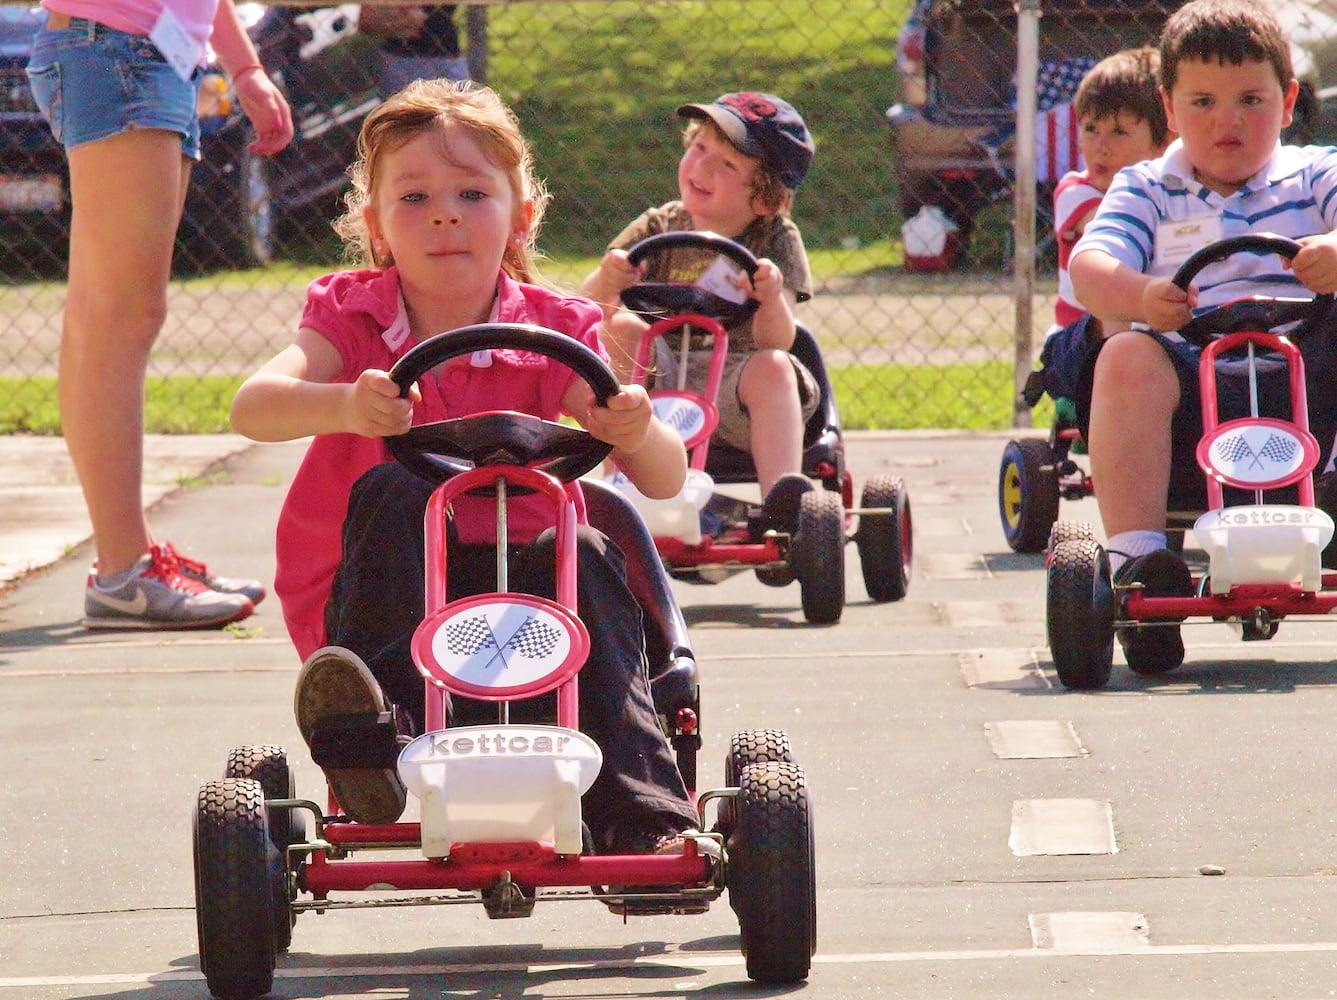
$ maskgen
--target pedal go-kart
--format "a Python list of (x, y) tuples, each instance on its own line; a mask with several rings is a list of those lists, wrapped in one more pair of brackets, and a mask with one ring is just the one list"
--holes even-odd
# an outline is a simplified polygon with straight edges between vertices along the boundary
[[(726, 237), (704, 232), (673, 232), (650, 236), (628, 249), (628, 260), (637, 265), (673, 251), (718, 255), (706, 275), (695, 283), (642, 281), (622, 291), (622, 303), (652, 324), (637, 348), (636, 372), (649, 372), (655, 339), (666, 336), (682, 357), (678, 386), (654, 385), (650, 394), (658, 417), (681, 434), (690, 456), (689, 481), (679, 497), (665, 501), (649, 501), (617, 473), (610, 480), (629, 497), (648, 523), (661, 557), (673, 578), (695, 583), (715, 583), (749, 568), (768, 586), (786, 586), (797, 578), (805, 620), (819, 625), (839, 621), (845, 605), (844, 546), (855, 542), (868, 595), (875, 602), (899, 601), (907, 594), (914, 551), (910, 502), (903, 478), (874, 475), (863, 486), (858, 507), (854, 505), (853, 477), (846, 467), (840, 419), (826, 369), (811, 332), (800, 325), (790, 352), (811, 371), (819, 387), (819, 406), (804, 429), (803, 473), (823, 487), (802, 496), (796, 533), (760, 530), (761, 505), (715, 489), (716, 484), (757, 484), (757, 475), (750, 454), (710, 438), (719, 420), (716, 402), (728, 344), (726, 328), (752, 315), (758, 303), (733, 287), (730, 274), (755, 274), (757, 261), (747, 249)], [(688, 350), (708, 348), (713, 352), (705, 386), (686, 385)]]
[[(1244, 640), (1270, 640), (1285, 617), (1327, 615), (1337, 604), (1337, 574), (1323, 572), (1320, 554), (1335, 532), (1332, 518), (1315, 504), (1313, 471), (1323, 452), (1309, 430), (1303, 362), (1295, 341), (1314, 332), (1334, 299), (1330, 294), (1307, 300), (1255, 298), (1228, 303), (1194, 318), (1180, 333), (1203, 348), (1199, 370), (1204, 428), (1195, 456), (1206, 477), (1208, 509), (1197, 517), (1191, 530), (1208, 557), (1207, 571), (1194, 579), (1196, 594), (1190, 597), (1147, 597), (1140, 588), (1113, 585), (1107, 555), (1088, 522), (1060, 521), (1054, 525), (1047, 560), (1047, 633), (1056, 674), (1067, 689), (1097, 689), (1108, 683), (1116, 628), (1155, 628), (1167, 618), (1233, 623)], [(1184, 289), (1202, 269), (1238, 253), (1276, 254), (1290, 260), (1301, 245), (1278, 236), (1252, 235), (1223, 240), (1193, 254), (1173, 278)], [(1215, 360), (1223, 353), (1246, 350), (1252, 391), (1250, 416), (1220, 421), (1218, 414)], [(1260, 416), (1255, 375), (1258, 350), (1273, 352), (1287, 361), (1291, 420)], [(1142, 675), (1161, 674), (1179, 664), (1129, 660), (1129, 668)], [(1300, 325), (1286, 337), (1272, 331), (1298, 321)]]
[[(595, 467), (610, 449), (580, 429), (507, 411), (418, 426), (388, 442), (396, 458), (436, 485), (427, 513), (427, 614), (413, 637), (413, 655), (426, 687), (428, 731), (400, 750), (390, 715), (332, 720), (312, 734), (312, 758), (324, 766), (395, 766), (418, 803), (419, 821), (372, 825), (349, 821), (331, 792), (327, 808), (297, 796), (286, 752), (280, 746), (242, 746), (231, 751), (224, 777), (202, 785), (193, 815), (194, 859), (200, 964), (212, 995), (226, 999), (261, 997), (271, 989), (278, 954), (288, 949), (297, 915), (345, 908), (480, 903), (491, 918), (528, 917), (539, 903), (587, 898), (622, 914), (701, 913), (726, 891), (738, 918), (748, 977), (763, 983), (805, 980), (814, 951), (816, 918), (813, 828), (807, 781), (783, 731), (763, 728), (733, 734), (725, 760), (725, 788), (696, 791), (699, 708), (696, 667), (683, 621), (652, 543), (634, 509), (612, 488), (585, 484), (588, 519), (624, 549), (630, 586), (644, 609), (654, 697), (705, 832), (686, 838), (680, 853), (648, 856), (592, 855), (582, 828), (581, 797), (601, 769), (601, 749), (579, 729), (576, 687), (590, 640), (575, 608), (577, 508), (562, 485)], [(500, 553), (506, 550), (506, 496), (533, 491), (551, 501), (557, 533), (557, 600), (506, 591), (505, 559), (499, 559), (497, 592), (446, 602), (446, 517), (451, 500), (467, 491), (496, 497)], [(580, 342), (536, 326), (495, 324), (463, 328), (420, 343), (391, 372), (402, 389), (447, 360), (482, 349), (515, 348), (540, 353), (570, 367), (605, 400), (618, 386), (609, 368)], [(445, 727), (445, 692), (498, 704), (495, 725)], [(510, 724), (509, 704), (556, 690), (556, 725)], [(382, 851), (391, 847), (415, 855), (392, 861)], [(360, 860), (363, 851), (382, 852), (378, 860)]]

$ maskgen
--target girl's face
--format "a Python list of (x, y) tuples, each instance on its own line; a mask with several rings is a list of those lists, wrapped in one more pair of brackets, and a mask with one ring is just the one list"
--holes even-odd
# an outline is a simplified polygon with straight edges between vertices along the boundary
[(382, 155), (372, 197), (366, 209), (366, 221), (377, 256), (391, 255), (407, 292), (414, 289), (438, 295), (475, 290), (491, 299), (508, 245), (524, 245), (533, 206), (518, 200), (505, 170), (491, 162), (480, 147), (460, 125), (451, 122), (440, 129), (419, 134), (400, 147)]
[(1081, 119), (1079, 125), (1079, 148), (1087, 168), (1089, 184), (1104, 193), (1120, 169), (1160, 155), (1162, 149), (1153, 142), (1150, 127), (1146, 120), (1126, 111), (1097, 118), (1090, 115)]
[(729, 237), (737, 236), (750, 225), (759, 213), (754, 208), (753, 185), (758, 163), (718, 136), (711, 128), (701, 127), (680, 160), (678, 171), (680, 198), (698, 228), (710, 230)]
[(1299, 86), (1294, 79), (1283, 89), (1269, 61), (1248, 59), (1242, 65), (1187, 59), (1180, 62), (1173, 92), (1164, 96), (1170, 127), (1179, 134), (1198, 182), (1222, 195), (1232, 194), (1269, 161), (1283, 128), (1290, 124)]

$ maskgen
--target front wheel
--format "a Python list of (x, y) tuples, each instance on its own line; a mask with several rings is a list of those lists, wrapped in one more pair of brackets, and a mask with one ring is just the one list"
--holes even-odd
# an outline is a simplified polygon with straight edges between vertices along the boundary
[(811, 805), (804, 769), (796, 763), (770, 762), (749, 765), (738, 778), (737, 826), (728, 842), (727, 879), (730, 903), (739, 920), (741, 946), (749, 978), (761, 983), (792, 983), (806, 979), (816, 947), (816, 909), (815, 854)]
[[(737, 732), (732, 735), (724, 766), (724, 780), (727, 787), (737, 787), (744, 771), (753, 764), (773, 762), (794, 763), (794, 758), (788, 734), (782, 730), (766, 728)], [(733, 797), (720, 800), (718, 829), (727, 839), (735, 828), (737, 811)]]
[(861, 493), (860, 508), (879, 512), (860, 516), (855, 538), (865, 587), (870, 598), (877, 603), (902, 600), (908, 592), (913, 558), (913, 534), (909, 496), (903, 479), (884, 475), (871, 477), (865, 484)]
[(230, 753), (224, 778), (250, 778), (260, 782), (266, 804), (267, 826), (274, 855), (269, 861), (275, 930), (275, 943), (279, 952), (287, 951), (291, 942), (296, 913), (291, 906), (293, 896), (289, 889), (287, 849), (293, 844), (305, 842), (306, 836), (304, 814), (299, 811), (268, 806), (270, 799), (295, 799), (295, 781), (283, 747), (269, 745), (247, 745), (234, 748)]
[(1047, 569), (1047, 606), (1046, 613), (1048, 641), (1056, 672), (1064, 687), (1080, 690), (1099, 689), (1107, 683), (1112, 670), (1115, 606), (1107, 552), (1093, 540), (1081, 539), (1059, 542), (1052, 551)]
[(814, 490), (801, 495), (798, 527), (790, 551), (791, 566), (800, 586), (802, 608), (806, 621), (815, 624), (833, 624), (839, 621), (845, 604), (844, 557), (844, 508), (839, 494), (823, 490)]
[(193, 843), (199, 961), (211, 995), (228, 1000), (248, 1000), (266, 995), (272, 988), (277, 952), (271, 887), (273, 850), (268, 833), (262, 785), (254, 779), (227, 778), (208, 782), (199, 790), (194, 816)]

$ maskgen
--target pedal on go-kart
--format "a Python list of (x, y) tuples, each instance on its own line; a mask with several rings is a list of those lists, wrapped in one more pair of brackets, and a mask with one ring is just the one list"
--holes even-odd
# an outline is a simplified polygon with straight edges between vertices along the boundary
[[(1047, 556), (1047, 633), (1055, 670), (1065, 688), (1102, 688), (1110, 678), (1115, 629), (1158, 629), (1166, 621), (1231, 622), (1244, 640), (1270, 640), (1286, 617), (1327, 615), (1337, 604), (1337, 573), (1323, 571), (1321, 555), (1334, 533), (1334, 520), (1315, 504), (1313, 471), (1331, 440), (1321, 448), (1309, 429), (1303, 360), (1295, 343), (1305, 336), (1332, 336), (1316, 330), (1334, 300), (1330, 294), (1306, 300), (1255, 297), (1227, 303), (1194, 318), (1180, 334), (1203, 347), (1199, 370), (1204, 429), (1195, 457), (1206, 478), (1209, 509), (1197, 516), (1191, 531), (1208, 557), (1206, 571), (1194, 577), (1194, 596), (1149, 597), (1139, 587), (1114, 586), (1107, 554), (1086, 522), (1062, 521), (1055, 523)], [(1200, 271), (1237, 253), (1276, 254), (1290, 260), (1301, 248), (1293, 239), (1259, 234), (1226, 239), (1197, 252), (1182, 265), (1172, 280), (1185, 290)], [(1248, 377), (1251, 412), (1245, 417), (1219, 420), (1215, 361), (1224, 353), (1242, 351)], [(1286, 360), (1291, 412), (1289, 421), (1261, 415), (1258, 396), (1259, 351)], [(1127, 664), (1135, 673), (1157, 676), (1180, 664), (1131, 658)], [(1272, 331), (1299, 323), (1286, 337)]]
[[(576, 611), (576, 524), (583, 513), (564, 486), (604, 460), (610, 448), (579, 429), (514, 412), (493, 412), (417, 426), (387, 443), (396, 458), (435, 485), (426, 513), (426, 615), (413, 637), (413, 657), (426, 686), (426, 732), (400, 750), (390, 735), (389, 757), (417, 802), (418, 821), (372, 825), (350, 821), (330, 792), (327, 809), (295, 794), (292, 770), (282, 746), (245, 746), (232, 750), (224, 777), (201, 786), (192, 821), (200, 965), (214, 997), (257, 998), (271, 991), (278, 955), (288, 949), (299, 914), (357, 908), (481, 903), (490, 918), (527, 918), (539, 904), (594, 901), (619, 914), (700, 914), (726, 891), (737, 916), (748, 977), (767, 984), (805, 980), (815, 948), (816, 906), (812, 816), (806, 776), (782, 730), (756, 729), (733, 734), (725, 759), (725, 787), (697, 792), (695, 754), (699, 742), (695, 662), (666, 576), (640, 519), (615, 491), (592, 483), (584, 487), (591, 522), (614, 538), (627, 555), (628, 585), (644, 608), (654, 698), (700, 821), (675, 853), (648, 855), (593, 854), (583, 827), (581, 796), (600, 772), (602, 751), (579, 727), (577, 686), (590, 638)], [(495, 498), (499, 553), (505, 553), (507, 496), (534, 492), (550, 502), (557, 534), (556, 600), (507, 591), (506, 559), (499, 557), (495, 592), (447, 602), (447, 521), (451, 500), (467, 492)], [(574, 370), (603, 402), (618, 389), (614, 376), (596, 354), (572, 338), (535, 326), (491, 323), (441, 334), (410, 349), (391, 373), (403, 391), (445, 361), (485, 349), (516, 349), (542, 354)], [(497, 705), (496, 724), (446, 728), (446, 692)], [(555, 690), (555, 725), (514, 724), (508, 706)], [(375, 735), (394, 723), (360, 719), (336, 720), (370, 726), (367, 748), (344, 741), (338, 753), (376, 755)]]
[[(728, 347), (727, 328), (751, 316), (758, 304), (734, 284), (737, 274), (755, 275), (757, 260), (746, 248), (732, 240), (709, 232), (670, 232), (650, 236), (628, 249), (628, 260), (635, 265), (650, 262), (650, 274), (672, 267), (674, 257), (662, 262), (663, 255), (682, 254), (693, 264), (710, 261), (694, 281), (642, 281), (622, 291), (622, 304), (651, 324), (637, 347), (635, 371), (640, 382), (649, 383), (655, 342), (662, 337), (678, 355), (678, 385), (652, 384), (651, 397), (657, 417), (680, 434), (689, 452), (688, 482), (678, 497), (668, 500), (648, 500), (616, 471), (609, 480), (626, 494), (645, 518), (661, 557), (672, 577), (691, 583), (717, 583), (740, 571), (753, 570), (764, 584), (781, 587), (798, 580), (804, 620), (818, 625), (838, 622), (846, 603), (844, 545), (852, 539), (857, 545), (866, 592), (876, 602), (900, 601), (908, 591), (914, 551), (910, 501), (903, 478), (876, 474), (864, 484), (857, 508), (853, 502), (853, 478), (846, 468), (840, 420), (826, 368), (810, 331), (799, 325), (791, 351), (813, 374), (822, 398), (804, 430), (803, 474), (822, 485), (802, 495), (795, 533), (761, 529), (761, 505), (716, 489), (717, 485), (756, 485), (756, 473), (750, 454), (710, 439), (718, 423), (717, 399)], [(712, 355), (705, 385), (688, 385), (688, 352), (709, 349)]]

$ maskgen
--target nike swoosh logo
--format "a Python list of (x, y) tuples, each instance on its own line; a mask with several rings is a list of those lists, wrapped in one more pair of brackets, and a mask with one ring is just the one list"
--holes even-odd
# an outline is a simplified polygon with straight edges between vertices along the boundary
[(95, 601), (117, 611), (132, 615), (141, 615), (146, 611), (148, 604), (147, 594), (142, 588), (137, 589), (135, 598), (131, 600), (120, 599), (104, 593), (93, 587), (90, 592)]

